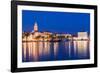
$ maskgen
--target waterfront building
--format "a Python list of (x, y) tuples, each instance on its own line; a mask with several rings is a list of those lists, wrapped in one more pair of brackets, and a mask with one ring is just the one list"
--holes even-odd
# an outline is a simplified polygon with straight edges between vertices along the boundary
[(36, 40), (40, 41), (44, 41), (51, 40), (51, 38), (50, 38), (52, 34), (51, 32), (45, 32), (47, 31), (43, 32), (39, 32), (38, 29), (38, 25), (35, 21), (35, 24), (34, 24), (32, 32), (29, 33), (28, 36), (25, 35), (26, 33), (21, 34), (23, 35), (23, 39), (21, 40), (26, 41), (38, 41)]
[(88, 33), (86, 32), (78, 32), (78, 38), (81, 39), (88, 39)]
[(79, 32), (78, 31), (77, 36), (72, 36), (71, 34), (61, 33), (54, 33), (46, 31), (42, 32), (41, 33), (38, 29), (38, 25), (35, 21), (35, 24), (34, 24), (32, 32), (26, 32), (22, 33), (22, 41), (55, 41), (68, 40), (85, 40), (90, 39), (88, 37), (88, 33), (86, 32)]
[(76, 37), (75, 35), (73, 38), (73, 40), (89, 40), (89, 37), (87, 32), (78, 32)]

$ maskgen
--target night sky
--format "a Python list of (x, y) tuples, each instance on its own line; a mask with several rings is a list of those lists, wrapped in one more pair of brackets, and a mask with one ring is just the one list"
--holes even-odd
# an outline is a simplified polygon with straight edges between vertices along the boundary
[(37, 22), (38, 26), (40, 32), (47, 31), (54, 33), (56, 32), (57, 33), (64, 33), (77, 34), (77, 32), (84, 31), (90, 33), (90, 14), (88, 13), (78, 13), (72, 12), (74, 13), (68, 12), (53, 12), (49, 11), (51, 12), (43, 11), (37, 11), (23, 10), (22, 13), (22, 31), (25, 32), (31, 32), (33, 29), (34, 23)]

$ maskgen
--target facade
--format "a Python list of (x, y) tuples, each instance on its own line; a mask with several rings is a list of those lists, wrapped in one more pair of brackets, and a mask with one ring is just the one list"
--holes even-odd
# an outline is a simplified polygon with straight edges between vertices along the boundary
[(78, 38), (81, 39), (88, 39), (88, 33), (86, 32), (78, 32)]
[(73, 38), (73, 40), (89, 40), (89, 37), (87, 32), (78, 32), (76, 37), (75, 35)]

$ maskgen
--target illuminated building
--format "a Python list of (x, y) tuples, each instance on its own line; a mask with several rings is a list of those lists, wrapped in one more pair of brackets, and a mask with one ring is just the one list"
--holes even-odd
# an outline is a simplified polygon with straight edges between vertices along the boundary
[(81, 39), (88, 39), (88, 33), (86, 32), (78, 32), (78, 38)]
[(37, 32), (38, 30), (38, 26), (36, 22), (35, 21), (34, 28), (34, 32)]
[(78, 31), (77, 36), (71, 36), (73, 35), (66, 33), (68, 34), (64, 33), (60, 33), (62, 34), (49, 32), (46, 31), (42, 32), (38, 31), (38, 25), (35, 21), (35, 24), (34, 24), (32, 32), (28, 32), (22, 33), (22, 40), (25, 41), (57, 41), (61, 40), (59, 41), (63, 40), (61, 41), (68, 40), (88, 40), (89, 39), (88, 34), (87, 32), (79, 32)]

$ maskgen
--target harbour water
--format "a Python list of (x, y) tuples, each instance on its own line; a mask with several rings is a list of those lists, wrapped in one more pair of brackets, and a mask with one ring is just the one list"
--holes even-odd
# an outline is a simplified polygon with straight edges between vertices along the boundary
[(58, 60), (56, 61), (65, 60), (78, 60), (85, 59), (89, 59), (90, 57), (89, 41), (83, 40), (79, 40), (81, 41), (68, 41), (52, 42), (45, 42), (41, 41), (33, 42), (23, 42), (22, 45), (22, 62), (31, 62), (46, 61), (54, 61)]

